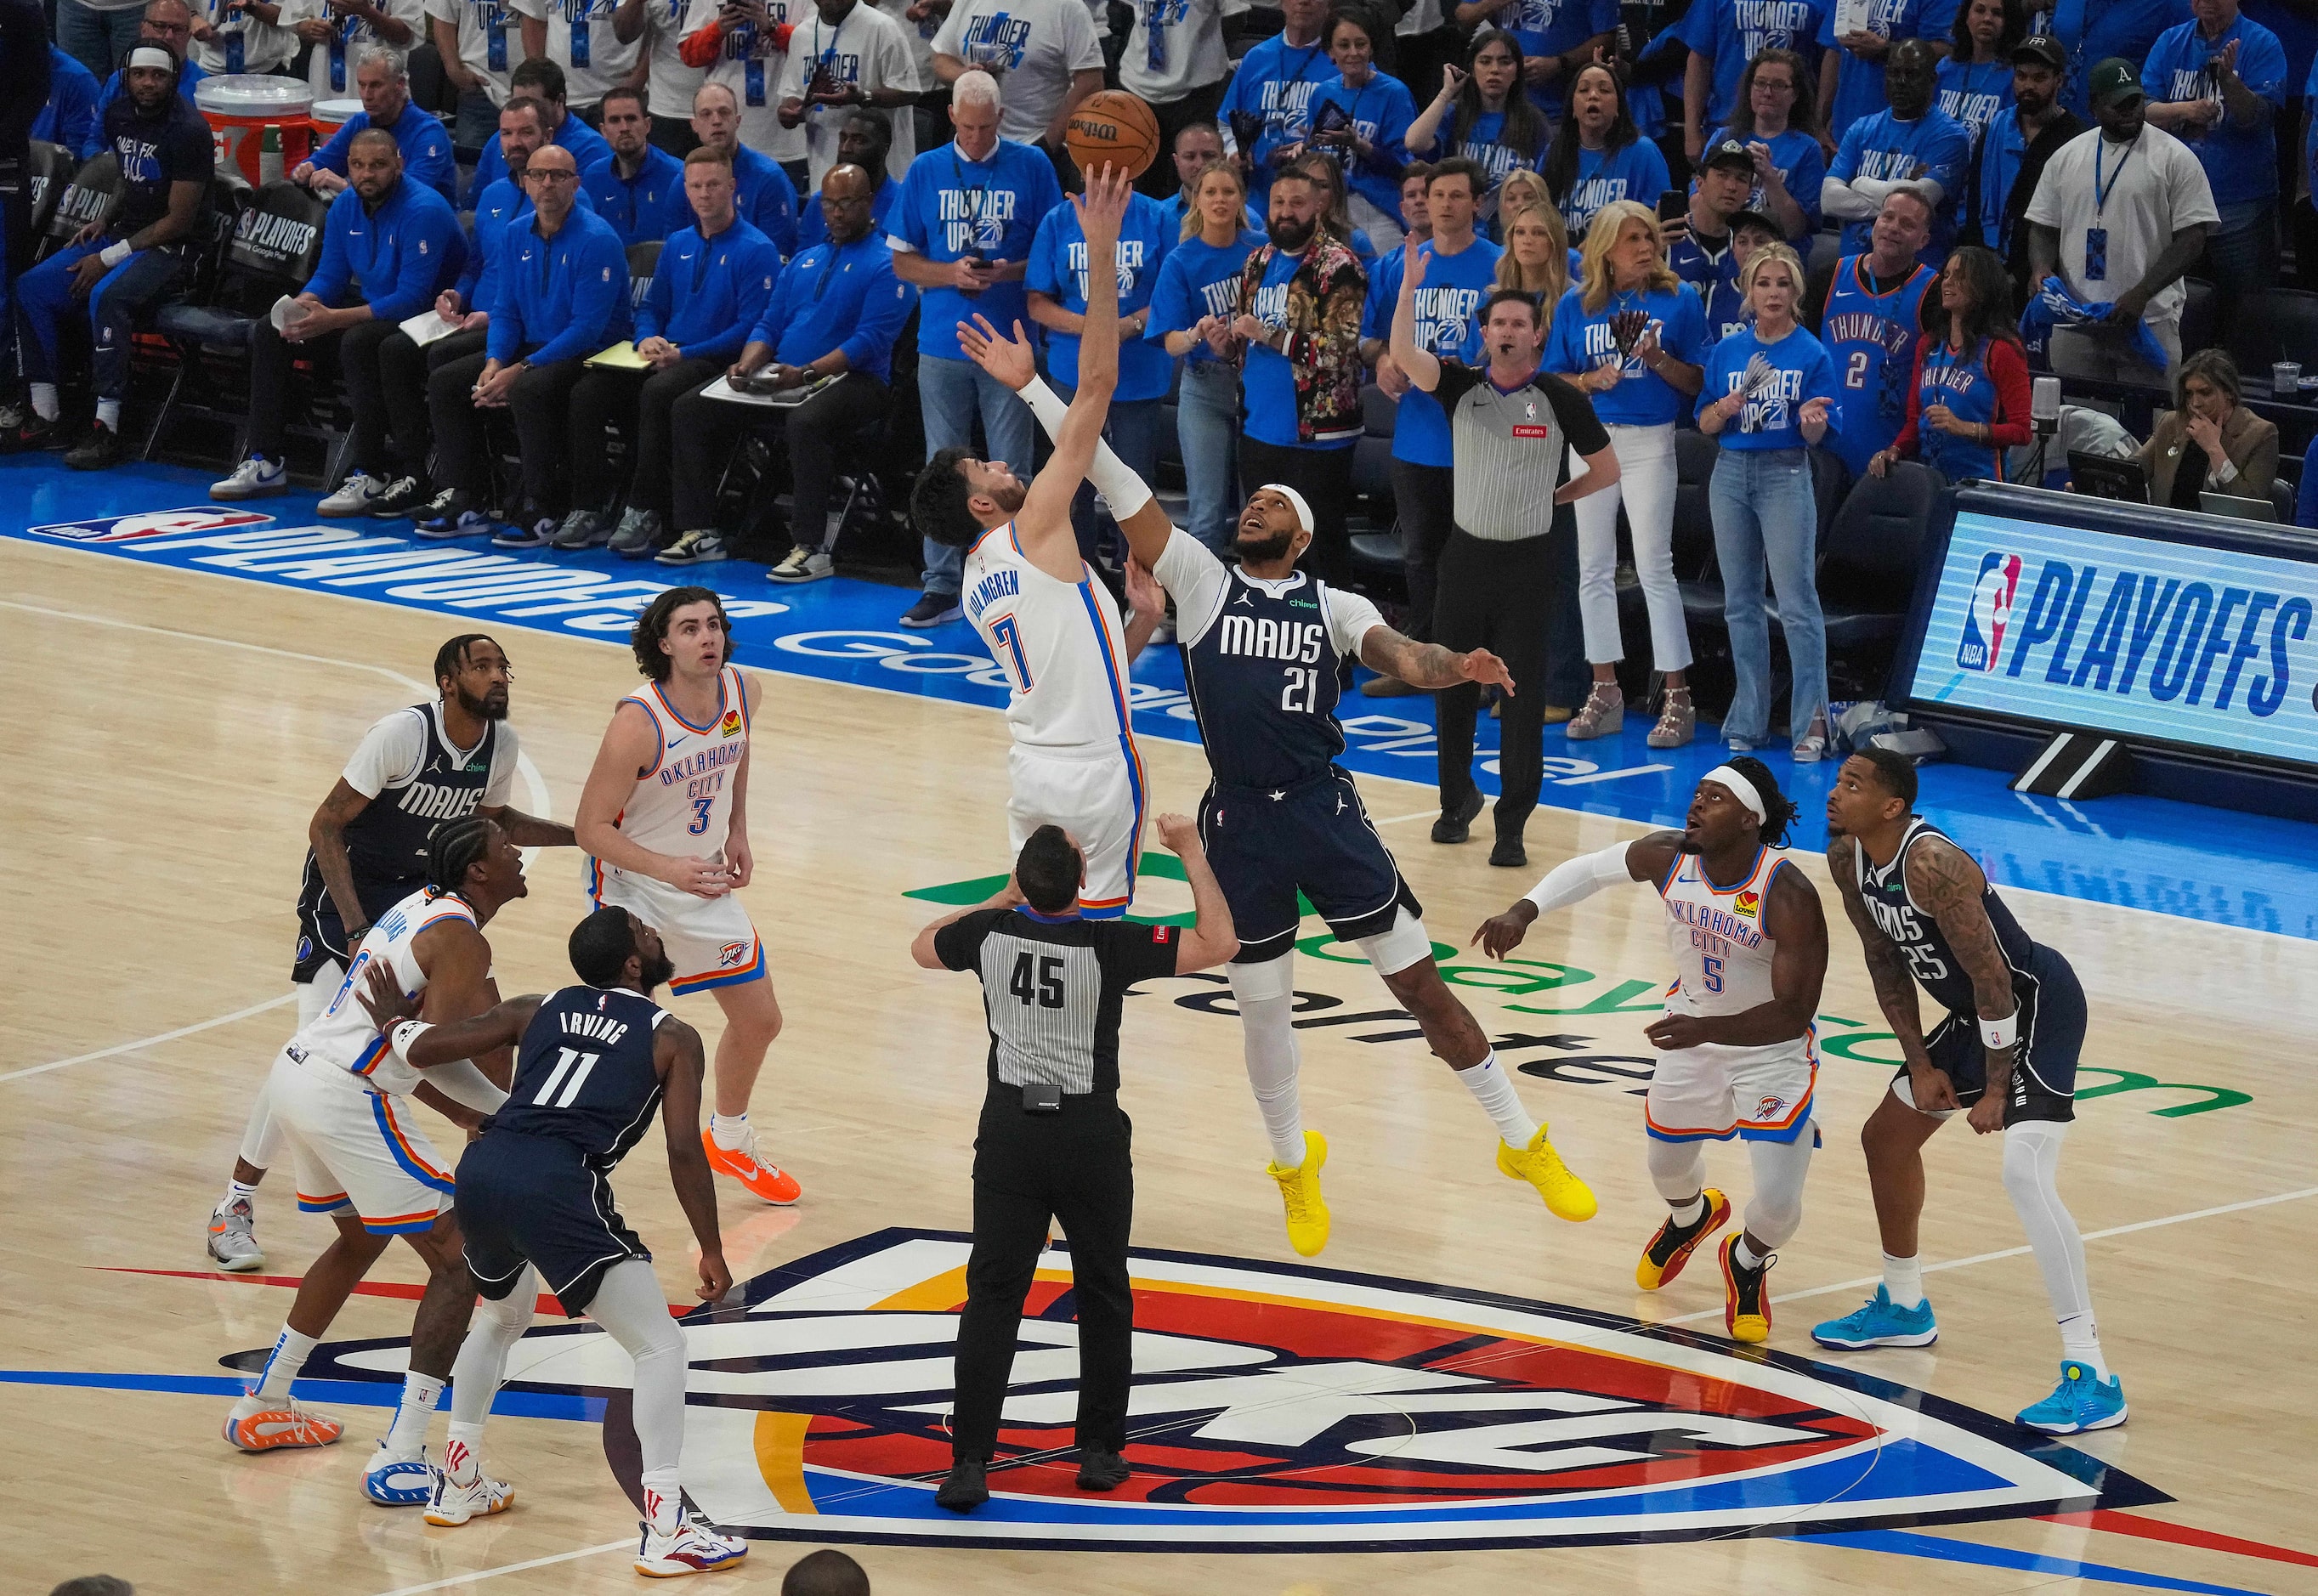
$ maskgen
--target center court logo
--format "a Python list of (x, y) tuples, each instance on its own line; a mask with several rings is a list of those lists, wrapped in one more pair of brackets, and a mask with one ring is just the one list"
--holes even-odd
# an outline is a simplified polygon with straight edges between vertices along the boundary
[[(1321, 1549), (1351, 1552), (1464, 1546), (1613, 1543), (2015, 1516), (2165, 1500), (2145, 1484), (2007, 1422), (1854, 1372), (1590, 1312), (1406, 1281), (1233, 1258), (1144, 1251), (1132, 1256), (1137, 1333), (1126, 1485), (1105, 1496), (1074, 1488), (1075, 1338), (1067, 1252), (1044, 1256), (1021, 1326), (989, 1506), (963, 1519), (932, 1505), (949, 1457), (951, 1370), (968, 1242), (953, 1234), (888, 1229), (758, 1276), (732, 1306), (685, 1320), (691, 1368), (684, 1458), (686, 1491), (710, 1520), (762, 1538), (1161, 1550)], [(630, 1361), (610, 1338), (586, 1323), (535, 1329), (511, 1352), (504, 1402), (603, 1398), (605, 1449), (633, 1497), (638, 1455), (625, 1420)], [(399, 1381), (406, 1344), (366, 1341), (322, 1349), (309, 1378)]]
[(274, 518), (262, 513), (209, 506), (195, 507), (27, 527), (28, 534), (82, 543), (116, 543), (145, 539), (209, 532), (268, 523)]
[(1957, 665), (1960, 669), (1992, 674), (1998, 667), (2022, 570), (2019, 556), (1990, 551), (1984, 555), (1972, 592), (1958, 645)]

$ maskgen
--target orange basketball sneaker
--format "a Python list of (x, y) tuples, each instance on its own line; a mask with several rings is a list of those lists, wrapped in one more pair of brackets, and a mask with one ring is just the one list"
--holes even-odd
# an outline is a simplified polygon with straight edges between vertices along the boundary
[(322, 1447), (337, 1442), (343, 1434), (343, 1423), (325, 1416), (309, 1412), (293, 1401), (279, 1408), (264, 1409), (238, 1418), (229, 1413), (223, 1425), (223, 1439), (239, 1450), (254, 1453), (274, 1448)]
[(795, 1205), (802, 1194), (799, 1183), (786, 1172), (757, 1158), (753, 1126), (743, 1125), (740, 1147), (727, 1149), (717, 1144), (713, 1129), (703, 1129), (702, 1141), (710, 1168), (740, 1180), (751, 1194), (775, 1206)]

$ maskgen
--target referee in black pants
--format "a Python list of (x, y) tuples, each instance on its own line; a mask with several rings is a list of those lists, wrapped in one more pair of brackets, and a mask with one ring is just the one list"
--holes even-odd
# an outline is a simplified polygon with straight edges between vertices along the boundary
[(983, 982), (989, 1035), (988, 1088), (975, 1140), (973, 1246), (956, 1358), (952, 1468), (935, 1500), (950, 1511), (971, 1512), (989, 1499), (985, 1475), (994, 1456), (1025, 1297), (1054, 1219), (1068, 1236), (1080, 1332), (1079, 1487), (1107, 1492), (1125, 1481), (1133, 1307), (1127, 1260), (1134, 1200), (1129, 1120), (1118, 1106), (1118, 1034), (1123, 997), (1137, 982), (1220, 965), (1239, 950), (1230, 913), (1190, 817), (1168, 814), (1155, 822), (1166, 847), (1181, 857), (1197, 913), (1192, 928), (1083, 920), (1075, 910), (1084, 865), (1076, 839), (1052, 823), (1037, 829), (1022, 847), (1008, 886), (987, 902), (932, 922), (919, 934), (911, 951), (921, 968), (975, 972)]
[[(1572, 560), (1576, 533), (1571, 503), (1618, 482), (1621, 470), (1608, 435), (1583, 391), (1539, 368), (1549, 314), (1518, 290), (1498, 290), (1482, 306), (1486, 368), (1443, 362), (1415, 345), (1414, 303), (1429, 260), (1411, 243), (1392, 326), (1389, 353), (1416, 387), (1436, 393), (1449, 417), (1452, 437), (1454, 526), (1440, 560), (1433, 640), (1452, 650), (1487, 648), (1504, 660), (1514, 682), (1501, 712), (1500, 789), (1491, 865), (1525, 865), (1523, 830), (1542, 787), (1542, 713), (1552, 627), (1575, 623), (1557, 597), (1574, 575)], [(1436, 695), (1436, 739), (1441, 813), (1431, 832), (1434, 843), (1463, 843), (1484, 802), (1471, 775), (1479, 688), (1469, 683)], [(1570, 455), (1582, 459), (1585, 474), (1571, 476)]]

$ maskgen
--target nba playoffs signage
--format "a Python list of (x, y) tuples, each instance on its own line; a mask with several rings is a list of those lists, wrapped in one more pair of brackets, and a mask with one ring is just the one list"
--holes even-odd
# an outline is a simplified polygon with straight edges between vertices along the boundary
[[(2304, 767), (2318, 764), (2318, 549), (2303, 553), (2291, 534), (2239, 534), (2224, 523), (2147, 511), (2086, 509), (2079, 525), (2056, 525), (1983, 507), (2013, 504), (1993, 494), (1963, 494), (1927, 607), (1920, 593), (1921, 640), (1910, 677), (1904, 658), (1893, 695), (1921, 704), (2120, 736), (2129, 740), (2224, 750)], [(2079, 514), (2055, 495), (2018, 495), (2018, 502)], [(2213, 528), (2224, 542), (2190, 542)]]
[[(1366, 1551), (1691, 1538), (2013, 1517), (2166, 1500), (2143, 1483), (2012, 1424), (1853, 1371), (1551, 1305), (1300, 1266), (1166, 1251), (1134, 1254), (1137, 1333), (1126, 1486), (1098, 1495), (1074, 1486), (1077, 1356), (1067, 1252), (1044, 1256), (1023, 1322), (988, 1506), (965, 1518), (935, 1508), (931, 1496), (948, 1464), (952, 1363), (968, 1244), (955, 1235), (889, 1229), (782, 1267), (747, 1284), (739, 1305), (684, 1320), (691, 1365), (684, 1460), (686, 1493), (712, 1521), (759, 1537), (1113, 1549)], [(605, 1398), (606, 1453), (633, 1494), (635, 1446), (623, 1421), (631, 1363), (612, 1339), (587, 1323), (534, 1329), (508, 1358), (509, 1391)], [(407, 1352), (401, 1342), (325, 1347), (307, 1367), (308, 1378), (397, 1381)]]

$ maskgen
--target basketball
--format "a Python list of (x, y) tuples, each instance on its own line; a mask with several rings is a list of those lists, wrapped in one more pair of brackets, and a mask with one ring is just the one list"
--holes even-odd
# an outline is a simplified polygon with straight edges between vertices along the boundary
[(1123, 169), (1130, 179), (1143, 175), (1158, 154), (1159, 130), (1155, 114), (1143, 100), (1122, 90), (1102, 90), (1089, 96), (1073, 112), (1066, 125), (1065, 145), (1082, 174), (1091, 174), (1107, 164)]

